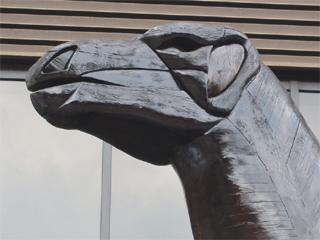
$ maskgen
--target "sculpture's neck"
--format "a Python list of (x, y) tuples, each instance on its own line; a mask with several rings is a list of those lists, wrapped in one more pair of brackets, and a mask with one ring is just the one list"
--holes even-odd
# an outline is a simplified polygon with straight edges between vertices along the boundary
[(177, 172), (182, 182), (185, 192), (193, 232), (195, 239), (270, 239), (274, 236), (272, 232), (275, 226), (279, 227), (277, 234), (282, 233), (285, 237), (287, 232), (277, 225), (286, 214), (285, 209), (264, 166), (255, 152), (250, 145), (229, 121), (225, 120), (213, 129), (212, 132), (197, 139), (188, 145), (177, 150), (173, 162), (173, 166)]

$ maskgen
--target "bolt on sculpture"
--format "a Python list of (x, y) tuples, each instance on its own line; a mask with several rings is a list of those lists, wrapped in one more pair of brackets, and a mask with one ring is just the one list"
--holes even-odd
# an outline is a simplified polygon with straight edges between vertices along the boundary
[(140, 36), (121, 41), (79, 41), (63, 44), (49, 51), (29, 70), (26, 81), (29, 90), (34, 91), (31, 96), (32, 102), (38, 113), (54, 126), (67, 129), (78, 129), (93, 135), (139, 159), (157, 165), (171, 164), (178, 174), (184, 187), (194, 239), (320, 239), (319, 169), (320, 145), (276, 77), (259, 59), (258, 52), (245, 35), (230, 27), (177, 23), (157, 27)]

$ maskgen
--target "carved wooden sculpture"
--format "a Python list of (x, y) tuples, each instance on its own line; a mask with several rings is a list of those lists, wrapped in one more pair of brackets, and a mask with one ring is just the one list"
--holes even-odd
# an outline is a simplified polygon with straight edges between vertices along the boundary
[(26, 79), (28, 88), (34, 92), (31, 96), (34, 106), (41, 116), (55, 126), (67, 129), (78, 129), (98, 137), (137, 158), (158, 165), (172, 164), (179, 175), (185, 191), (193, 233), (196, 239), (320, 239), (319, 168), (320, 149), (319, 144), (290, 98), (273, 73), (260, 61), (257, 51), (244, 34), (227, 27), (179, 23), (157, 27), (138, 37), (116, 42), (95, 40), (66, 43), (51, 50), (31, 68)]

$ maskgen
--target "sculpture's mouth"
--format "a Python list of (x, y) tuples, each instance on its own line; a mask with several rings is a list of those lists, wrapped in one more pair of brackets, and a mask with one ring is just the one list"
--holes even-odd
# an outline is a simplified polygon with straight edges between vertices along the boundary
[(72, 81), (66, 84), (58, 85), (65, 79), (55, 79), (43, 89), (38, 90), (31, 94), (31, 99), (36, 110), (50, 123), (55, 126), (66, 129), (78, 129), (91, 134), (105, 141), (139, 159), (158, 165), (165, 165), (170, 163), (170, 159), (176, 146), (183, 145), (200, 136), (220, 120), (207, 114), (190, 99), (187, 94), (181, 91), (169, 90), (164, 90), (160, 92), (156, 89), (146, 88), (131, 88), (110, 83), (98, 83), (94, 80), (85, 78)]
[(63, 107), (71, 97), (83, 83), (89, 83), (100, 84), (96, 81), (91, 79), (71, 78), (67, 79), (63, 78), (57, 78), (47, 82), (39, 84), (30, 96), (33, 105), (37, 112), (43, 117), (47, 120), (51, 118), (56, 114), (59, 109)]
[[(98, 137), (106, 141), (139, 159), (150, 161), (154, 164), (163, 165), (168, 164), (169, 158), (176, 146), (186, 144), (196, 137), (200, 136), (218, 122), (220, 118), (209, 115), (194, 102), (186, 92), (179, 90), (169, 71), (157, 71), (142, 69), (126, 69), (124, 70), (104, 70), (85, 73), (81, 77), (69, 78), (51, 78), (40, 79), (39, 83), (31, 86), (34, 91), (31, 95), (31, 100), (38, 113), (54, 126), (66, 129), (78, 129)], [(155, 87), (160, 80), (163, 87)]]
[[(102, 70), (85, 73), (78, 77), (57, 77), (53, 76), (52, 78), (43, 73), (33, 85), (28, 86), (34, 93), (30, 94), (34, 106), (38, 113), (45, 118), (53, 116), (63, 107), (76, 99), (84, 104), (83, 99), (85, 94), (92, 97), (84, 101), (89, 102), (98, 102), (102, 99), (107, 103), (119, 106), (122, 105), (128, 105), (146, 106), (152, 104), (151, 98), (154, 98), (147, 92), (170, 92), (170, 95), (180, 94), (180, 90), (173, 79), (169, 71), (159, 71), (144, 69), (122, 69), (117, 70)], [(161, 82), (161, 87), (156, 86)], [(149, 95), (149, 99), (144, 97)], [(132, 99), (128, 98), (130, 95)]]
[(98, 79), (83, 77), (79, 77), (75, 78), (55, 78), (49, 79), (45, 82), (42, 82), (34, 86), (33, 85), (32, 92), (43, 91), (47, 91), (45, 90), (53, 87), (62, 86), (75, 83), (79, 83), (84, 82), (91, 83), (102, 84), (118, 86), (125, 87), (125, 86), (118, 84), (110, 82), (104, 81)]
[[(102, 84), (125, 87), (148, 88), (171, 89), (179, 90), (169, 71), (165, 70), (143, 69), (104, 69), (106, 70), (101, 70), (89, 72), (84, 73), (79, 76), (68, 75), (68, 71), (60, 72), (61, 77), (56, 77), (54, 73), (50, 75), (42, 72), (40, 76), (33, 82), (27, 77), (26, 81), (28, 85), (28, 89), (34, 92), (39, 90), (43, 90), (47, 88), (64, 85), (72, 83), (77, 83), (84, 82)], [(161, 82), (161, 86), (156, 86)]]

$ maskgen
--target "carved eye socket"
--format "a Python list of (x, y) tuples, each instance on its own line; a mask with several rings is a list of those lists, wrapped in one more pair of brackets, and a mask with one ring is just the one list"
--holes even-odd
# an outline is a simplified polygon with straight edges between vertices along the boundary
[(183, 52), (191, 52), (203, 46), (199, 43), (191, 39), (184, 37), (176, 37), (165, 42), (158, 48), (159, 50), (172, 49), (176, 49)]
[(209, 59), (208, 74), (207, 90), (208, 90), (209, 97), (214, 97), (218, 95), (228, 87), (234, 80), (238, 73), (245, 58), (245, 50), (242, 45), (238, 44), (231, 44), (215, 48), (210, 55)]

